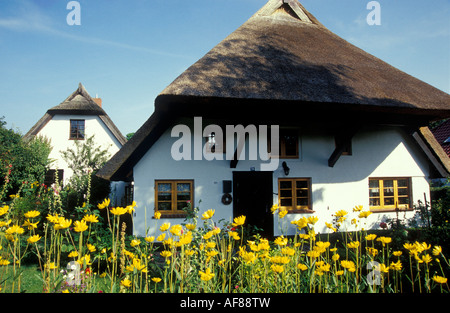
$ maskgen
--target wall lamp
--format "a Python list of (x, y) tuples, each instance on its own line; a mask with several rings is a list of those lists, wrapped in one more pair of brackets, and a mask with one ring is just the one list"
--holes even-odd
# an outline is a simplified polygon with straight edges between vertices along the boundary
[(288, 164), (284, 161), (282, 164), (283, 170), (284, 170), (284, 174), (287, 176), (289, 175), (290, 169), (287, 165)]

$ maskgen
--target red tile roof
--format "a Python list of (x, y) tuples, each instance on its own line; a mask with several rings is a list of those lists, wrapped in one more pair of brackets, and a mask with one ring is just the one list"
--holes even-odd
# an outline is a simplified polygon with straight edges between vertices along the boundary
[(442, 147), (449, 157), (450, 157), (450, 119), (437, 126), (436, 128), (432, 129), (432, 132), (438, 142)]

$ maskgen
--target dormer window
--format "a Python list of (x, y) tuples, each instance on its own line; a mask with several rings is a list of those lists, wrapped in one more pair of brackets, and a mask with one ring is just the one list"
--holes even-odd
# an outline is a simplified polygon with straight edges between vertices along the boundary
[(85, 120), (70, 120), (70, 134), (69, 139), (72, 140), (84, 140), (85, 138)]

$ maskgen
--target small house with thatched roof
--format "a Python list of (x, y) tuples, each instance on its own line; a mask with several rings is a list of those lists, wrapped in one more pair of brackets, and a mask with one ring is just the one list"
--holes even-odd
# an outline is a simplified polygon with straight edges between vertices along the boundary
[[(247, 217), (246, 223), (262, 229), (265, 236), (295, 233), (295, 227), (289, 223), (302, 217), (317, 216), (316, 232), (327, 232), (325, 222), (333, 223), (333, 214), (339, 210), (351, 211), (357, 204), (372, 212), (358, 227), (377, 228), (381, 222), (393, 217), (412, 217), (415, 204), (429, 200), (429, 178), (448, 177), (450, 170), (449, 159), (427, 127), (429, 121), (450, 117), (450, 95), (395, 68), (349, 43), (326, 28), (296, 0), (270, 0), (253, 16), (173, 81), (155, 100), (155, 111), (130, 140), (97, 174), (108, 180), (129, 180), (134, 182), (134, 199), (137, 203), (134, 228), (136, 235), (157, 234), (152, 218), (154, 210), (162, 213), (161, 219), (172, 224), (182, 223), (186, 215), (183, 208), (189, 205), (199, 207), (200, 212), (215, 208), (215, 219), (229, 221), (242, 214)], [(288, 213), (282, 220), (269, 209), (275, 204)], [(351, 216), (341, 229), (350, 229)]]
[(46, 176), (46, 184), (49, 185), (55, 181), (56, 176), (63, 185), (67, 183), (72, 176), (73, 172), (61, 155), (61, 151), (65, 151), (69, 148), (74, 148), (75, 142), (84, 142), (88, 138), (94, 136), (93, 140), (96, 146), (103, 150), (108, 150), (110, 157), (120, 150), (127, 140), (113, 122), (102, 107), (102, 98), (92, 98), (86, 90), (84, 86), (80, 83), (76, 90), (60, 104), (49, 109), (43, 116), (24, 136), (24, 140), (29, 140), (36, 136), (43, 136), (49, 139), (52, 149), (49, 157), (52, 161), (52, 167), (48, 172)]

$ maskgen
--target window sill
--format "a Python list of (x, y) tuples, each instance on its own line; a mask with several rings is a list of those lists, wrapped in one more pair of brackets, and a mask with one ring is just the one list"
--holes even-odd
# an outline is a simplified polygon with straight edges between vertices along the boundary
[[(186, 218), (187, 214), (183, 213), (161, 213), (161, 217), (159, 218)], [(152, 218), (153, 219), (155, 219), (154, 215)]]
[(313, 210), (308, 209), (305, 209), (301, 210), (288, 210), (288, 214), (306, 214), (315, 213), (315, 211)]
[(370, 211), (373, 213), (387, 213), (392, 212), (390, 213), (401, 212), (405, 212), (414, 211), (414, 209), (412, 208), (397, 208), (399, 209), (393, 208), (370, 208)]

